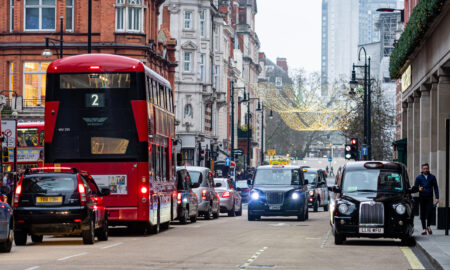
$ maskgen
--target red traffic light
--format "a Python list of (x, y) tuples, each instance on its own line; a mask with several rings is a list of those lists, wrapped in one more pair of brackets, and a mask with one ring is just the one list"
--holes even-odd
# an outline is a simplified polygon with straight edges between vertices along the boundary
[(357, 138), (352, 138), (350, 141), (351, 145), (357, 145), (358, 143), (358, 142)]

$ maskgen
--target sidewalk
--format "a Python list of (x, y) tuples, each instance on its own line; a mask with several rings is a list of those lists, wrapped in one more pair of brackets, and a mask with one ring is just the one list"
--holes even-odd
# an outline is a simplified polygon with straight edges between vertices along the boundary
[(414, 225), (415, 230), (414, 235), (417, 243), (417, 247), (421, 249), (428, 257), (430, 261), (435, 269), (443, 269), (450, 270), (450, 236), (445, 236), (445, 230), (437, 230), (436, 226), (430, 226), (434, 234), (430, 235), (421, 236), (422, 228), (420, 219), (416, 215)]

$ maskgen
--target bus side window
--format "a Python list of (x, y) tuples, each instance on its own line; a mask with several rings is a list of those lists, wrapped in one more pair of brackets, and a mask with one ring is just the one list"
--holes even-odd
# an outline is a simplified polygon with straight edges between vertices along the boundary
[(156, 179), (156, 146), (152, 145), (151, 150), (151, 163), (150, 168), (152, 176), (152, 181), (155, 181)]
[(43, 148), (44, 144), (44, 131), (41, 131), (40, 134), (40, 146), (42, 146)]
[(164, 147), (162, 149), (162, 179), (163, 181), (167, 181), (168, 180), (167, 173), (168, 172), (167, 167), (168, 164), (167, 159), (167, 149), (168, 148)]
[(157, 146), (156, 152), (156, 156), (155, 161), (156, 159), (155, 167), (156, 171), (155, 172), (155, 177), (156, 181), (160, 181), (160, 148), (161, 147)]
[(174, 108), (173, 104), (174, 104), (173, 98), (173, 94), (172, 89), (169, 89), (169, 96), (170, 108), (170, 112), (174, 113)]
[(149, 77), (146, 76), (145, 83), (146, 87), (146, 91), (147, 101), (150, 101), (151, 100), (151, 96), (150, 92), (151, 93), (150, 89), (151, 89), (150, 81)]

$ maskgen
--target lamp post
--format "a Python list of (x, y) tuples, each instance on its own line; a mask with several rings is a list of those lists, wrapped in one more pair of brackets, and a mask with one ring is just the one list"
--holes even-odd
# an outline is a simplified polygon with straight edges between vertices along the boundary
[(234, 87), (234, 81), (231, 81), (231, 91), (230, 95), (231, 103), (231, 113), (230, 118), (231, 125), (230, 123), (231, 129), (231, 160), (234, 161), (235, 161), (235, 157), (234, 153), (235, 145), (234, 146), (235, 140), (234, 120), (235, 101), (234, 100), (234, 90), (237, 89), (244, 89), (244, 93), (245, 91), (245, 87)]
[[(256, 111), (260, 111), (261, 113), (261, 165), (264, 165), (264, 159), (265, 155), (264, 148), (264, 116), (265, 110), (264, 103), (261, 103), (259, 100), (258, 103), (258, 107)], [(271, 119), (273, 119), (273, 114), (272, 110), (270, 110), (269, 117)]]
[(56, 39), (48, 37), (49, 36), (45, 37), (45, 40), (46, 46), (43, 52), (42, 51), (42, 56), (46, 57), (50, 57), (53, 55), (49, 48), (50, 41), (55, 47), (57, 45), (52, 41), (59, 42), (59, 58), (63, 58), (63, 16), (61, 16), (60, 19), (60, 39)]
[(358, 54), (358, 61), (360, 61), (361, 51), (364, 51), (364, 65), (357, 65), (353, 64), (352, 77), (350, 82), (349, 82), (351, 90), (350, 91), (350, 96), (355, 94), (354, 88), (357, 88), (358, 84), (356, 78), (356, 74), (355, 69), (356, 67), (364, 69), (364, 95), (363, 99), (364, 121), (364, 136), (363, 141), (365, 145), (366, 143), (367, 149), (367, 160), (371, 160), (371, 99), (371, 89), (370, 68), (370, 64), (371, 60), (369, 55), (369, 58), (364, 47), (361, 47)]

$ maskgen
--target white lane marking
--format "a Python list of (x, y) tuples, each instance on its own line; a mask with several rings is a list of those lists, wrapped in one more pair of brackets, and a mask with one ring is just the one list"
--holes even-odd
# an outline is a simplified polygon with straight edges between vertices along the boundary
[(249, 259), (248, 259), (246, 263), (238, 267), (241, 269), (246, 269), (250, 267), (250, 266), (258, 257), (260, 255), (267, 249), (269, 248), (267, 247), (265, 247), (261, 249), (257, 252)]
[(120, 242), (106, 246), (105, 246), (100, 249), (106, 249), (118, 246), (123, 244), (123, 242)]
[(24, 270), (32, 270), (40, 268), (40, 266), (35, 266), (27, 268)]
[(319, 237), (315, 238), (309, 237), (304, 238), (307, 240), (317, 240), (322, 238)]
[(82, 252), (84, 253), (81, 253), (65, 257), (57, 259), (58, 261), (62, 261), (75, 257), (82, 256), (88, 254), (87, 252)]
[(326, 245), (328, 241), (331, 234), (331, 230), (330, 229), (327, 233), (327, 234), (325, 238), (320, 247), (320, 248), (324, 248)]
[(276, 227), (283, 226), (286, 224), (284, 223), (277, 223), (275, 224), (271, 224), (269, 225)]

